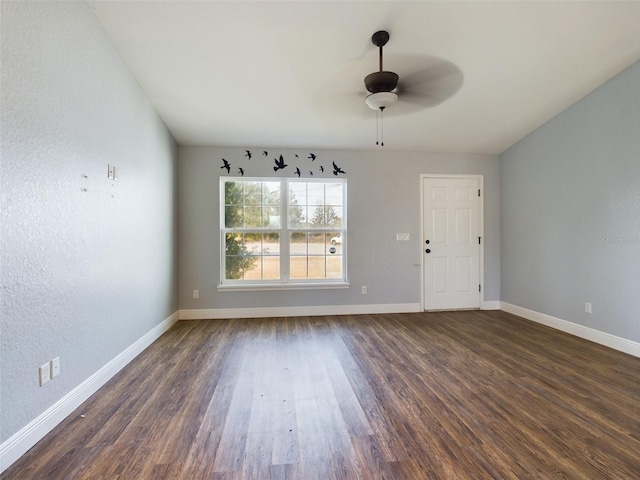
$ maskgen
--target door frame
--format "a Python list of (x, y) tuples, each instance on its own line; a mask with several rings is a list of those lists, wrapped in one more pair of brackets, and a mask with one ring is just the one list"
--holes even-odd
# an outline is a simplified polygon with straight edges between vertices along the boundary
[(481, 238), (479, 253), (479, 280), (480, 284), (479, 301), (479, 308), (483, 310), (485, 289), (484, 280), (484, 247), (485, 243), (484, 230), (484, 199), (485, 195), (483, 182), (485, 176), (481, 174), (420, 174), (420, 240), (421, 256), (420, 295), (420, 305), (421, 311), (425, 312), (425, 286), (424, 282), (426, 265), (425, 266), (424, 244), (424, 205), (425, 201), (424, 194), (424, 180), (428, 178), (474, 179), (478, 179), (478, 185), (481, 193), (478, 208), (478, 231)]

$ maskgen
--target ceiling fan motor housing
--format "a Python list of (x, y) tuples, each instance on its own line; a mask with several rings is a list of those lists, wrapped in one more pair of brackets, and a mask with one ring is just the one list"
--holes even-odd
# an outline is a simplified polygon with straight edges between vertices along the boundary
[(365, 77), (364, 82), (367, 89), (370, 93), (387, 92), (392, 92), (397, 86), (399, 77), (396, 73), (388, 71), (379, 71), (370, 74)]

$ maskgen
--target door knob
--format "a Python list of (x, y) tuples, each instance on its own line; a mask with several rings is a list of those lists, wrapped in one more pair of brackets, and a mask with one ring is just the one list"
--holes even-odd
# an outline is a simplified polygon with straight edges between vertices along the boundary
[(427, 254), (430, 253), (431, 253), (431, 251), (428, 247), (425, 251)]

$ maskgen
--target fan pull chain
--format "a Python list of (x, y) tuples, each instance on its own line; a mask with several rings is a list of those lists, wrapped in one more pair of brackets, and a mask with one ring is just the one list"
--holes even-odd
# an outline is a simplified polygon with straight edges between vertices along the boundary
[(384, 139), (383, 120), (383, 116), (384, 108), (386, 107), (381, 107), (380, 110), (380, 146), (383, 147), (384, 145)]
[(378, 109), (380, 110), (376, 110), (376, 145), (383, 147), (384, 145), (384, 141), (383, 134), (384, 136), (383, 125), (383, 112), (386, 107), (382, 107)]

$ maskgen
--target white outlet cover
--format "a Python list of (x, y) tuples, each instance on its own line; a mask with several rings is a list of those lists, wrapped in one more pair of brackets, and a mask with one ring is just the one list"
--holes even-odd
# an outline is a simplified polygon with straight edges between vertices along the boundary
[(50, 371), (50, 365), (51, 364), (47, 363), (39, 367), (39, 376), (40, 386), (42, 386), (49, 382), (51, 380)]
[(60, 374), (60, 360), (58, 356), (50, 361), (50, 375), (51, 379), (52, 379), (56, 377)]

